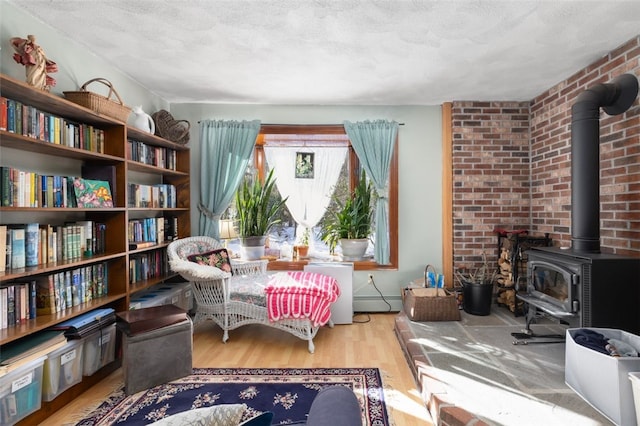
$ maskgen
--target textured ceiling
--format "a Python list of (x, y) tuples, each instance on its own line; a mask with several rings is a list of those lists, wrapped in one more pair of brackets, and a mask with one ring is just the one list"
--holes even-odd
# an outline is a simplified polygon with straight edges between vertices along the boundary
[(260, 104), (431, 105), (454, 100), (529, 100), (640, 33), (640, 1), (575, 1), (411, 0), (214, 0), (206, 1), (160, 0), (9, 0), (16, 6), (24, 9), (67, 36), (86, 45), (89, 50), (110, 62), (152, 91), (171, 102), (256, 103)]

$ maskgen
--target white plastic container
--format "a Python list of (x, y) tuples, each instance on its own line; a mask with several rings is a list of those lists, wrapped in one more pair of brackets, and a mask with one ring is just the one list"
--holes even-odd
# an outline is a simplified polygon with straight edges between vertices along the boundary
[[(620, 426), (636, 426), (636, 414), (634, 404), (632, 387), (628, 374), (632, 372), (640, 371), (640, 357), (614, 357), (597, 351), (576, 343), (574, 337), (578, 331), (587, 329), (574, 328), (566, 330), (565, 369), (565, 383), (587, 402), (614, 423)], [(636, 348), (640, 348), (640, 337), (618, 329), (588, 328), (601, 334), (606, 338), (621, 340)]]
[(129, 309), (139, 309), (151, 307), (160, 306), (166, 304), (167, 300), (167, 295), (159, 292), (145, 292), (140, 294), (136, 294), (136, 297), (130, 301)]
[(188, 311), (193, 310), (195, 301), (192, 290), (191, 283), (189, 282), (184, 282), (176, 285), (181, 289), (183, 304), (182, 308)]
[(182, 292), (178, 286), (172, 285), (166, 284), (168, 285), (157, 286), (159, 287), (153, 287), (154, 291), (165, 297), (165, 303), (174, 305), (182, 308), (186, 310), (183, 305), (184, 305), (183, 301)]
[(172, 304), (188, 311), (192, 309), (194, 304), (193, 295), (190, 282), (182, 282), (180, 283), (164, 283), (156, 285), (136, 294), (134, 298), (130, 302), (130, 309), (140, 309), (168, 304)]
[(43, 367), (47, 356), (32, 361), (0, 377), (0, 425), (13, 425), (37, 410), (41, 409), (43, 374)]
[(629, 372), (629, 378), (631, 382), (632, 386), (632, 390), (634, 399), (634, 404), (635, 408), (636, 418), (640, 418), (640, 372)]
[(67, 389), (81, 381), (83, 373), (83, 340), (70, 340), (62, 347), (50, 353), (44, 363), (42, 396), (44, 401), (51, 401)]
[(83, 338), (83, 376), (92, 376), (97, 370), (114, 361), (115, 357), (116, 335), (116, 325), (114, 323)]

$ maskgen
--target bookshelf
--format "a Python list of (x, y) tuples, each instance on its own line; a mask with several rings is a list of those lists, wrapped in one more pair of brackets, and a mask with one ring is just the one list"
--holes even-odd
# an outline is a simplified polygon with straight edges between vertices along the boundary
[[(168, 222), (176, 227), (169, 236), (185, 237), (190, 234), (190, 201), (189, 148), (142, 131), (73, 103), (59, 96), (35, 89), (22, 82), (0, 73), (0, 96), (39, 110), (40, 129), (44, 119), (50, 124), (47, 134), (0, 130), (0, 166), (31, 172), (39, 176), (62, 175), (109, 181), (115, 206), (90, 208), (42, 206), (43, 202), (29, 205), (0, 205), (0, 226), (14, 227), (27, 223), (56, 226), (76, 222), (103, 223), (106, 227), (102, 251), (98, 254), (89, 252), (70, 258), (42, 259), (38, 265), (19, 268), (6, 268), (0, 275), (0, 287), (37, 280), (47, 276), (103, 264), (107, 272), (108, 288), (105, 295), (82, 299), (80, 303), (50, 314), (43, 314), (0, 329), (0, 352), (2, 346), (97, 308), (110, 307), (118, 311), (127, 310), (132, 296), (137, 292), (174, 277), (166, 264), (166, 247), (170, 241), (157, 239), (141, 248), (130, 246), (129, 222), (155, 219), (155, 223)], [(58, 409), (120, 366), (118, 359), (63, 393), (51, 402), (43, 402), (41, 409), (24, 419), (20, 424), (32, 424), (46, 418), (49, 413)], [(57, 126), (68, 122), (98, 131), (100, 143), (86, 143), (80, 146), (70, 146), (64, 143), (72, 139), (56, 143), (53, 133)], [(175, 189), (170, 203), (157, 203), (140, 206), (131, 203), (129, 191), (132, 184), (167, 187)], [(138, 274), (133, 283), (129, 262), (142, 256), (164, 261), (163, 266), (148, 276)], [(170, 156), (170, 161), (149, 161), (132, 154), (131, 141), (135, 141), (134, 145), (162, 159)]]

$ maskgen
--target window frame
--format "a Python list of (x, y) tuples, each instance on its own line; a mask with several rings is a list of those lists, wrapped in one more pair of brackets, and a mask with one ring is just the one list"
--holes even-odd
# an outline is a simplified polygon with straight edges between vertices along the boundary
[[(398, 137), (396, 137), (389, 173), (389, 227), (390, 263), (385, 265), (379, 264), (371, 260), (354, 262), (354, 270), (398, 270), (398, 264)], [(298, 125), (276, 124), (262, 124), (256, 142), (254, 153), (254, 164), (260, 179), (264, 179), (265, 168), (264, 139), (264, 134), (347, 134), (343, 125)], [(278, 259), (268, 263), (268, 270), (301, 270), (310, 260), (295, 260), (287, 261)], [(357, 183), (360, 176), (352, 171), (359, 169), (359, 162), (354, 149), (350, 144), (348, 153), (349, 157), (350, 183), (352, 189)]]

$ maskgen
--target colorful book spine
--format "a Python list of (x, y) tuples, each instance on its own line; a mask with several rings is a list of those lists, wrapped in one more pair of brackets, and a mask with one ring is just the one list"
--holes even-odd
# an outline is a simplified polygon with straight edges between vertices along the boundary
[(16, 133), (16, 102), (11, 99), (7, 99), (7, 131), (12, 133)]
[(25, 253), (26, 248), (25, 245), (25, 227), (20, 227), (18, 228), (11, 228), (11, 268), (14, 269), (20, 268), (24, 268), (26, 260)]
[(0, 96), (0, 130), (6, 131), (7, 129), (7, 98)]
[(39, 277), (36, 281), (36, 315), (49, 315), (57, 312), (56, 292), (55, 281), (55, 275)]
[(66, 271), (64, 274), (64, 296), (63, 301), (64, 306), (62, 309), (69, 308), (73, 306), (73, 284), (72, 275), (71, 271)]
[(28, 267), (37, 266), (39, 262), (40, 240), (39, 223), (28, 223), (25, 227), (25, 266)]
[(0, 272), (4, 272), (6, 270), (7, 262), (6, 256), (7, 250), (7, 231), (8, 229), (6, 225), (0, 225)]

